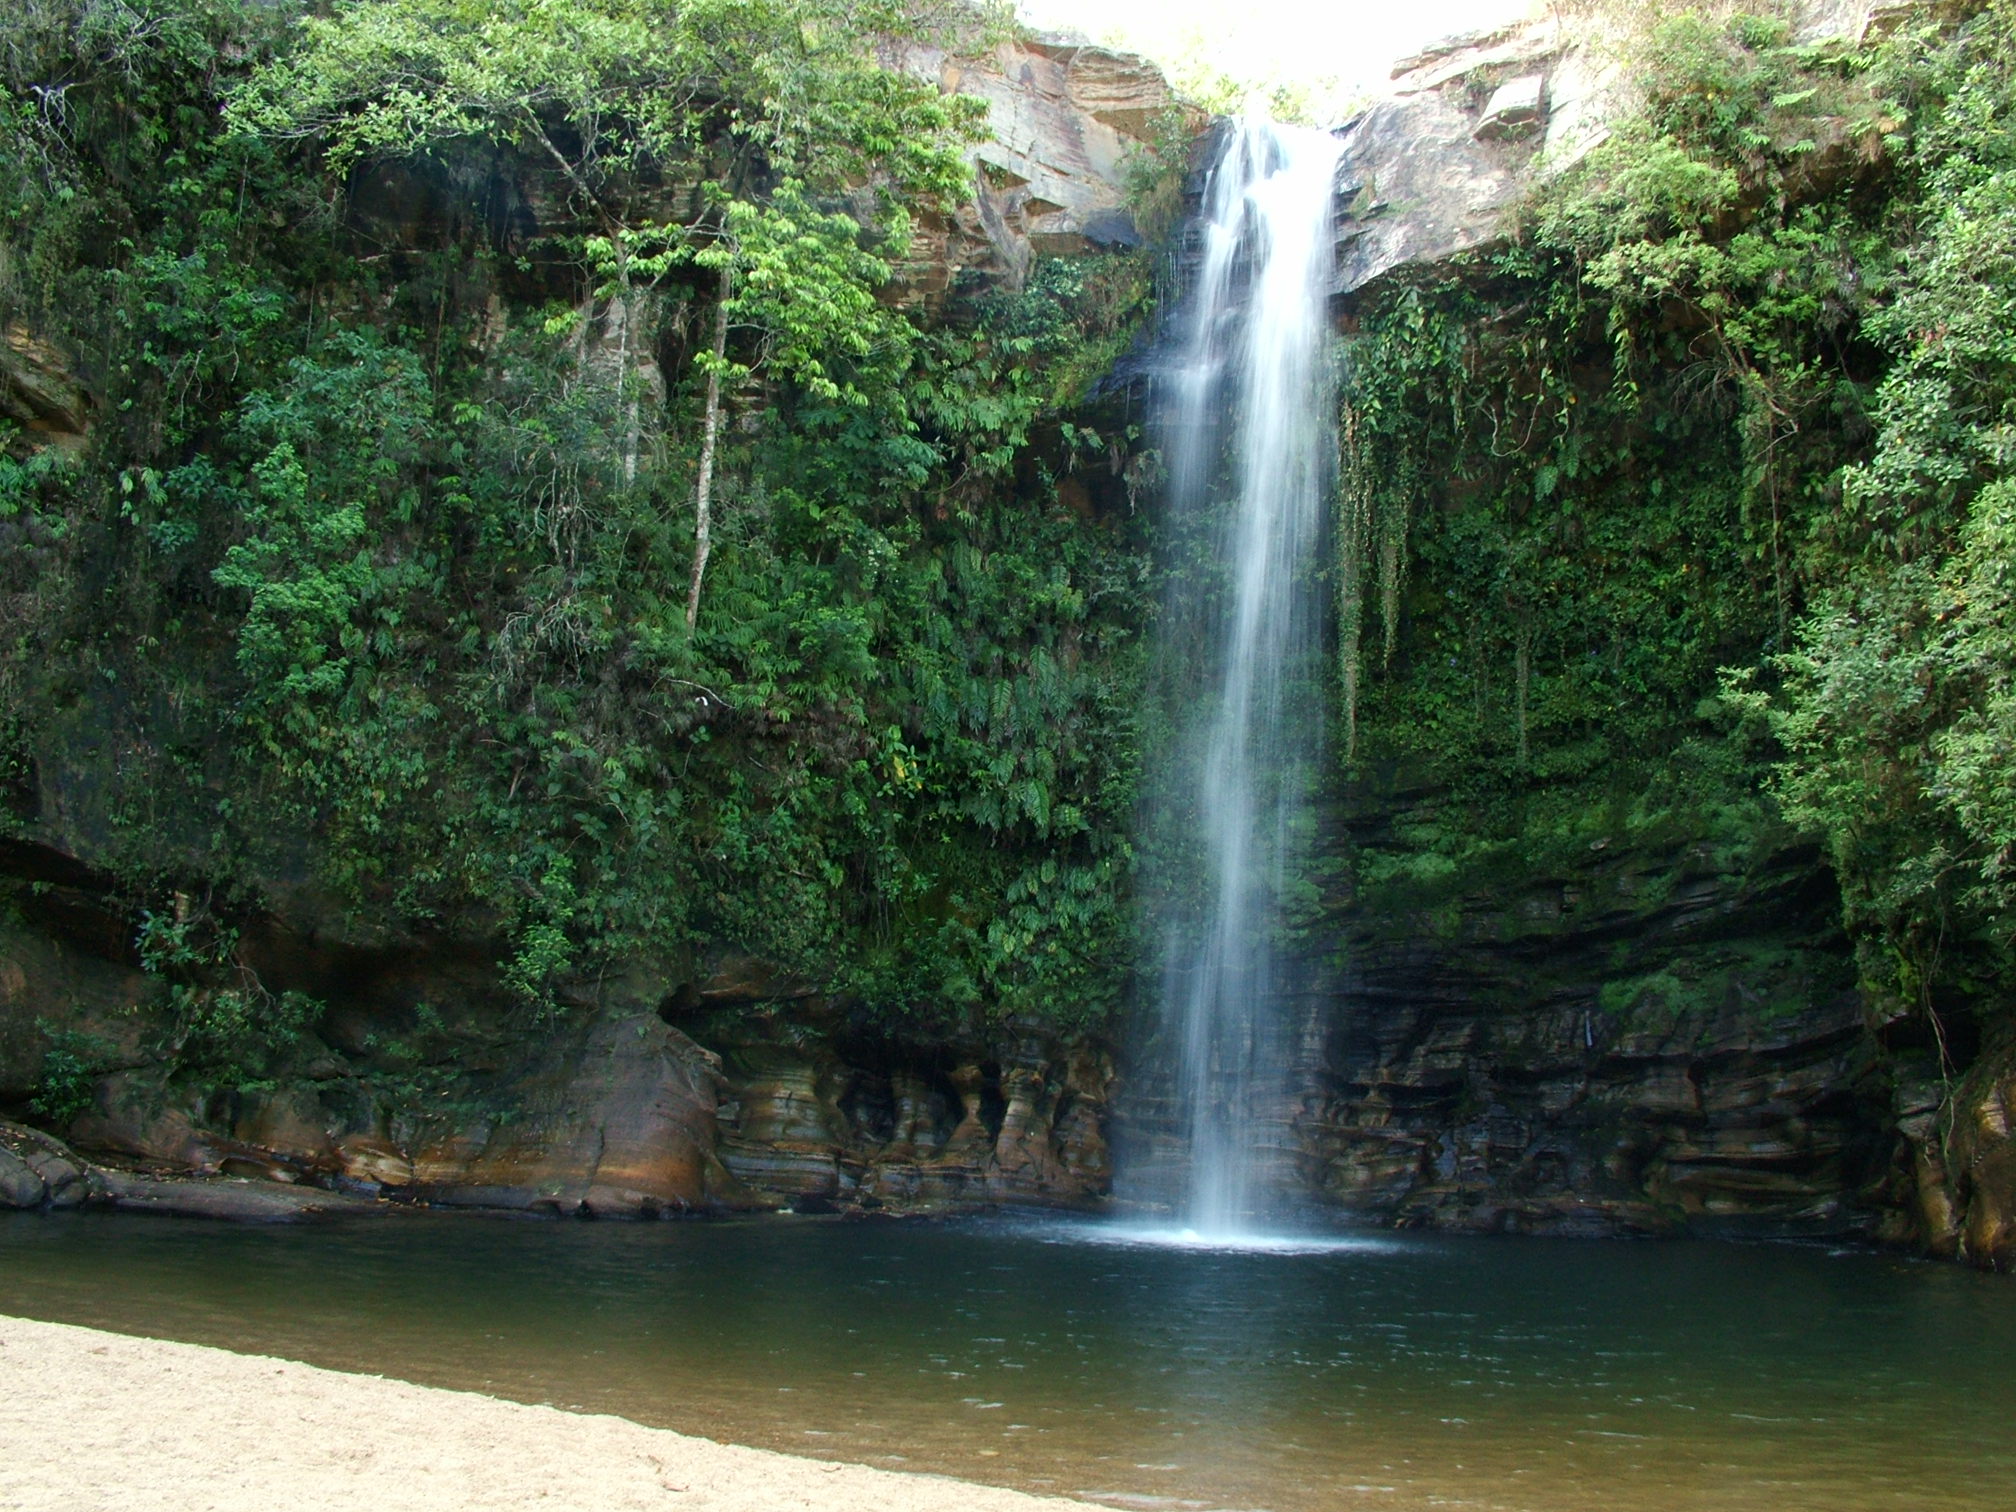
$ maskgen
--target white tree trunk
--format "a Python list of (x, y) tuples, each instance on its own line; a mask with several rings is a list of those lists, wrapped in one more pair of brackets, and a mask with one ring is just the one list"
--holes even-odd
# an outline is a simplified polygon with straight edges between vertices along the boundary
[(720, 381), (729, 323), (730, 271), (724, 266), (721, 271), (712, 347), (713, 361), (709, 371), (704, 400), (702, 441), (696, 486), (696, 539), (686, 621), (689, 632), (696, 626), (703, 580), (711, 545), (711, 490), (721, 411)]

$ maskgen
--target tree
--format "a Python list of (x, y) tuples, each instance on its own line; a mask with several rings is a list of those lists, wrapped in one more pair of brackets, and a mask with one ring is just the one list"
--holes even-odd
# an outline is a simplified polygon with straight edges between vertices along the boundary
[[(965, 192), (970, 174), (961, 152), (982, 107), (885, 65), (882, 54), (894, 43), (985, 19), (983, 12), (931, 12), (900, 0), (678, 0), (358, 0), (303, 22), (305, 46), (261, 71), (232, 104), (232, 123), (247, 133), (319, 142), (336, 172), (366, 160), (434, 153), (478, 139), (528, 154), (556, 168), (597, 233), (583, 245), (604, 292), (629, 300), (635, 288), (691, 264), (713, 272), (716, 285), (695, 490), (695, 552), (686, 623), (695, 624), (710, 542), (711, 500), (724, 386), (762, 365), (828, 399), (859, 406), (874, 402), (873, 369), (893, 370), (907, 354), (909, 324), (874, 297), (910, 232), (908, 205), (936, 206)], [(699, 181), (704, 208), (688, 223), (653, 218), (633, 189), (649, 176)], [(751, 333), (749, 361), (730, 360), (735, 328)]]
[(1917, 117), (1896, 149), (1916, 191), (1897, 219), (1904, 250), (1888, 301), (1868, 319), (1868, 333), (1890, 353), (1891, 365), (1875, 394), (1876, 447), (1868, 463), (1843, 471), (1841, 511), (1818, 538), (1827, 570), (1772, 698), (1749, 691), (1750, 706), (1767, 710), (1787, 752), (1778, 783), (1791, 815), (1826, 836), (1865, 955), (1865, 980), (1922, 1009), (1938, 1030), (1935, 998), (2002, 979), (2016, 958), (2016, 789), (2009, 776), (2016, 745), (2016, 304), (2016, 15), (1993, 6), (1944, 42), (1909, 36), (1896, 44)]

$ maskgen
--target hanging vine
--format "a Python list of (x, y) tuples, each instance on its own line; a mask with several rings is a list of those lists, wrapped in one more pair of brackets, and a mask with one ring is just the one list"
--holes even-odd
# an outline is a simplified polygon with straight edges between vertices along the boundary
[(1356, 758), (1359, 708), (1366, 688), (1365, 631), (1376, 604), (1379, 674), (1389, 673), (1398, 646), (1412, 524), (1429, 482), (1424, 460), (1445, 446), (1461, 402), (1461, 327), (1418, 289), (1410, 289), (1369, 317), (1347, 350), (1340, 411), (1340, 475), (1333, 569), (1336, 591), (1339, 687), (1346, 759)]

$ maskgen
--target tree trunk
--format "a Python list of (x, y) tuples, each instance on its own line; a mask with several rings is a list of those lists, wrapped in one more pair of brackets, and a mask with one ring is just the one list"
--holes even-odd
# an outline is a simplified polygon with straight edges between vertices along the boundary
[(711, 546), (711, 488), (720, 420), (720, 375), (724, 362), (729, 320), (729, 301), (732, 288), (730, 270), (725, 266), (721, 269), (710, 367), (705, 392), (702, 441), (696, 486), (696, 538), (690, 590), (686, 613), (686, 626), (690, 633), (696, 625), (704, 573)]
[(636, 483), (641, 438), (640, 433), (641, 412), (635, 376), (631, 368), (631, 337), (636, 311), (627, 264), (627, 255), (619, 260), (619, 289), (610, 306), (609, 318), (621, 321), (616, 369), (617, 391), (624, 412), (624, 433), (621, 448), (623, 481), (628, 488)]

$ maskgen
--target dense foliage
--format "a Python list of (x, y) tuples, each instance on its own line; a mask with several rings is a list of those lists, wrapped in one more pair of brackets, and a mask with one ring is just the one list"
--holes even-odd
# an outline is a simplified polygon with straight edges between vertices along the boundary
[(2016, 12), (1991, 4), (1958, 21), (1923, 19), (1867, 44), (1794, 45), (1786, 22), (1762, 9), (1652, 17), (1629, 44), (1640, 102), (1582, 161), (1542, 180), (1516, 244), (1369, 300), (1352, 341), (1343, 423), (1348, 475), (1338, 542), (1344, 737), (1359, 776), (1427, 772), (1473, 802), (1461, 820), (1360, 865), (1369, 887), (1445, 883), (1498, 856), (1540, 859), (1667, 828), (1740, 853), (1786, 843), (1788, 826), (1821, 838), (1835, 864), (1867, 991), (1918, 1017), (1939, 1043), (2005, 1017), (2016, 900), (2007, 877), (2016, 833), (2010, 683), (2008, 427), (2016, 397), (2016, 199), (2010, 191)]
[(2006, 1004), (2008, 974), (2016, 965), (2016, 624), (2010, 598), (2016, 541), (2008, 430), (2016, 414), (2016, 76), (2016, 13), (1995, 5), (1954, 38), (1933, 43), (1898, 73), (1922, 125), (1897, 148), (1913, 191), (1897, 218), (1900, 264), (1892, 299), (1870, 317), (1868, 330), (1892, 361), (1875, 396), (1876, 443), (1867, 461), (1842, 473), (1842, 517), (1821, 533), (1816, 554), (1831, 570), (1816, 582), (1796, 648), (1776, 664), (1784, 685), (1767, 710), (1788, 751), (1778, 783), (1793, 815), (1826, 833), (1855, 919), (1874, 947), (1867, 974), (1906, 1000), (1928, 1006), (1956, 994)]
[[(1134, 499), (1154, 464), (1084, 398), (1148, 308), (1149, 270), (1134, 257), (1039, 263), (1023, 292), (965, 290), (929, 320), (901, 296), (911, 231), (961, 193), (966, 110), (879, 62), (889, 39), (978, 24), (902, 3), (364, 0), (309, 9), (232, 0), (0, 0), (0, 814), (116, 874), (132, 896), (136, 957), (162, 980), (179, 1054), (252, 1079), (316, 1010), (247, 972), (238, 926), (274, 909), (368, 942), (434, 932), (483, 941), (529, 1014), (560, 1013), (601, 973), (638, 962), (675, 984), (736, 953), (805, 971), (876, 1016), (1094, 1018), (1116, 1000), (1132, 956), (1126, 901), (1152, 588)], [(1799, 45), (1767, 8), (1637, 15), (1625, 39), (1639, 103), (1581, 160), (1546, 175), (1511, 243), (1365, 292), (1348, 333), (1335, 561), (1338, 753), (1345, 782), (1438, 796), (1351, 858), (1357, 899), (1433, 922), (1460, 890), (1580, 865), (1620, 840), (1736, 866), (1809, 836), (1833, 858), (1867, 991), (1948, 1041), (2006, 1021), (2016, 897), (2010, 432), (2016, 421), (2016, 7), (1951, 8), (1866, 44)], [(103, 1047), (51, 1042), (78, 1083)]]
[[(1069, 506), (1063, 475), (1107, 445), (1070, 407), (1146, 306), (1144, 270), (1129, 258), (1040, 264), (1025, 293), (968, 298), (959, 319), (923, 321), (890, 294), (916, 213), (960, 192), (967, 110), (877, 59), (891, 37), (950, 24), (913, 8), (797, 0), (565, 0), (497, 6), (357, 0), (312, 14), (235, 0), (0, 0), (0, 313), (16, 369), (75, 373), (92, 397), (90, 446), (59, 445), (34, 415), (0, 433), (0, 766), (18, 831), (53, 836), (123, 878), (136, 904), (204, 949), (161, 966), (219, 1063), (257, 1070), (231, 1015), (285, 1025), (307, 1010), (241, 980), (232, 921), (283, 906), (361, 940), (434, 929), (488, 940), (526, 1004), (556, 1012), (594, 974), (642, 959), (674, 984), (729, 952), (808, 971), (878, 1015), (1097, 1017), (1128, 964), (1121, 911), (1135, 758), (1129, 710), (1148, 598), (1127, 515)], [(694, 620), (696, 473), (712, 479), (712, 560)]]

